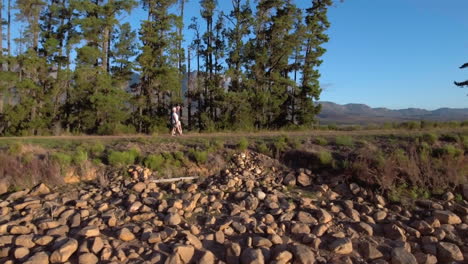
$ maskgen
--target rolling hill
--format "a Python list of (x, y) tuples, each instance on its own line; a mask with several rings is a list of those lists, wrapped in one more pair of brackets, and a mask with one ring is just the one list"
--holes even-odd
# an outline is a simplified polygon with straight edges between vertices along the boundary
[(372, 108), (364, 104), (348, 104), (342, 105), (331, 102), (319, 102), (322, 106), (322, 110), (318, 117), (320, 122), (326, 124), (332, 123), (341, 124), (364, 124), (390, 122), (400, 122), (416, 120), (439, 121), (463, 121), (468, 120), (468, 108), (441, 108), (433, 111), (416, 108), (411, 108), (395, 110), (384, 108)]

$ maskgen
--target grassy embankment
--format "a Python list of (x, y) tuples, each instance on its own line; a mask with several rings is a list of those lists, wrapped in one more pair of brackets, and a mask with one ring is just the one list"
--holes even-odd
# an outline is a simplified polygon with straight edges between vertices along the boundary
[(104, 137), (86, 136), (7, 138), (0, 138), (0, 183), (11, 191), (31, 186), (40, 182), (44, 182), (50, 185), (61, 185), (67, 182), (74, 183), (85, 180), (95, 180), (102, 184), (106, 184), (106, 177), (121, 172), (130, 165), (139, 164), (157, 172), (158, 177), (168, 177), (185, 176), (192, 173), (206, 176), (222, 168), (235, 152), (250, 149), (278, 159), (288, 166), (309, 168), (318, 173), (326, 173), (342, 176), (345, 181), (356, 181), (366, 184), (376, 191), (383, 192), (396, 201), (406, 197), (413, 198), (428, 198), (448, 190), (456, 191), (460, 184), (467, 183), (468, 171), (468, 128), (461, 126), (456, 128), (447, 127), (424, 129), (390, 129), (368, 130), (356, 129), (345, 131), (330, 130), (326, 131), (306, 131), (284, 132), (191, 134), (178, 138), (163, 136), (110, 136)]

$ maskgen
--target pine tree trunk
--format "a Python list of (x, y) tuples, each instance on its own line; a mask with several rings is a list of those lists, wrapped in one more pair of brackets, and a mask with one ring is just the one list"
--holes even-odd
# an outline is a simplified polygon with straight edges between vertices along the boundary
[(106, 26), (104, 29), (103, 35), (102, 50), (102, 66), (103, 72), (107, 72), (108, 70), (108, 58), (109, 40), (109, 26)]
[[(11, 55), (11, 0), (8, 0), (8, 8), (7, 21), (8, 25), (7, 30), (7, 41), (8, 57), (12, 56)], [(8, 59), (8, 70), (10, 70), (10, 63)]]
[(187, 104), (188, 110), (188, 128), (190, 129), (192, 125), (192, 114), (191, 110), (192, 106), (192, 90), (190, 86), (191, 86), (191, 50), (192, 49), (188, 48), (188, 56), (187, 63), (188, 67), (187, 82), (187, 90), (186, 95), (188, 102), (188, 106)]

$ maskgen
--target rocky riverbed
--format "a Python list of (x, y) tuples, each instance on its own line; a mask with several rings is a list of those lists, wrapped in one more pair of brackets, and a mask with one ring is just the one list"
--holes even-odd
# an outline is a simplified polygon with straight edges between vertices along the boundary
[(468, 201), (455, 201), (455, 194), (447, 193), (439, 200), (418, 200), (406, 205), (390, 203), (386, 198), (356, 184), (343, 181), (343, 177), (320, 176), (306, 169), (292, 170), (261, 154), (247, 152), (235, 156), (227, 168), (220, 173), (196, 182), (154, 183), (146, 170), (132, 169), (130, 175), (114, 175), (105, 186), (92, 183), (62, 189), (50, 188), (42, 184), (30, 189), (3, 195), (0, 200), (0, 263), (203, 263), (253, 264), (258, 263), (384, 263), (401, 264), (424, 263), (468, 263)]

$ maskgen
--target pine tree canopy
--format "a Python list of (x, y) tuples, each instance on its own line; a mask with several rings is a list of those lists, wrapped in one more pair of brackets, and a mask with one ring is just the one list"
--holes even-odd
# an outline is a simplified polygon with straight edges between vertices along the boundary
[[(2, 14), (6, 12), (14, 19), (2, 21), (1, 27), (10, 29), (11, 23), (21, 23), (20, 36), (14, 39), (16, 49), (0, 49), (0, 136), (21, 135), (43, 135), (69, 133), (105, 134), (130, 133), (151, 133), (168, 130), (169, 114), (174, 105), (182, 105), (181, 120), (188, 129), (199, 131), (269, 129), (288, 127), (307, 127), (313, 125), (320, 107), (317, 103), (321, 93), (319, 68), (325, 51), (323, 46), (328, 40), (327, 31), (330, 26), (327, 15), (333, 0), (311, 0), (307, 9), (300, 8), (291, 0), (231, 0), (232, 8), (227, 12), (221, 9), (216, 0), (191, 0), (200, 2), (199, 18), (193, 17), (190, 24), (184, 24), (184, 16), (190, 15), (185, 9), (186, 0), (15, 0), (11, 6), (0, 5)], [(123, 15), (142, 22), (137, 30), (131, 24), (122, 22)], [(132, 17), (132, 9), (141, 8), (145, 13), (145, 17)], [(5, 38), (2, 33), (0, 43), (10, 43), (10, 34)], [(468, 82), (455, 83), (462, 86)]]

